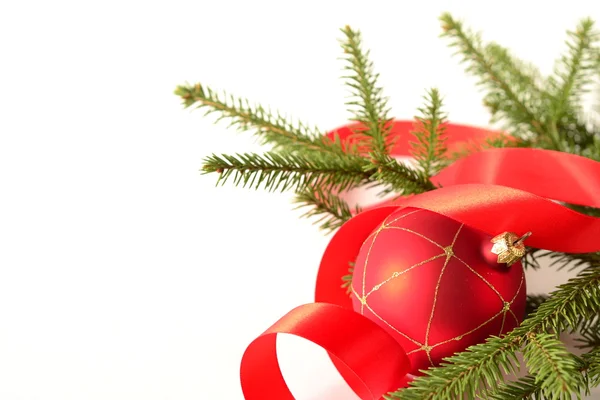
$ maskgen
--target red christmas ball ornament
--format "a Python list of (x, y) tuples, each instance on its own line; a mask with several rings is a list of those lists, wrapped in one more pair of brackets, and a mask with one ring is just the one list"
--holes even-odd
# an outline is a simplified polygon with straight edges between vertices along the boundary
[(411, 360), (413, 374), (417, 374), (419, 370), (438, 365), (442, 359), (464, 350), (469, 346), (482, 342), (491, 335), (498, 335), (508, 332), (521, 322), (525, 311), (526, 290), (524, 273), (520, 262), (516, 261), (510, 267), (496, 262), (497, 256), (490, 257), (492, 246), (492, 237), (439, 214), (422, 209), (402, 208), (388, 216), (383, 222), (364, 242), (355, 263), (352, 284), (352, 296), (354, 309), (377, 323), (399, 341)]

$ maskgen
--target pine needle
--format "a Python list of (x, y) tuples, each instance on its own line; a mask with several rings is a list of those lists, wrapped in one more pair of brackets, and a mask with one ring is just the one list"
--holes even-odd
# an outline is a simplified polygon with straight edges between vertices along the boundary
[(576, 360), (567, 350), (565, 346), (555, 335), (544, 333), (534, 333), (532, 332), (527, 335), (527, 343), (524, 348), (523, 355), (525, 361), (529, 372), (535, 376), (535, 382), (540, 384), (542, 392), (548, 397), (559, 398), (570, 398), (572, 393), (576, 392), (581, 383), (578, 379), (580, 377)]
[(535, 377), (528, 375), (514, 382), (504, 383), (500, 386), (497, 392), (491, 395), (490, 400), (517, 400), (521, 399), (536, 400), (543, 400), (540, 383), (536, 381)]
[(351, 262), (348, 270), (348, 274), (343, 276), (342, 279), (342, 283), (341, 288), (346, 289), (346, 293), (349, 295), (353, 294), (352, 293), (352, 285), (353, 275), (355, 264), (355, 263)]
[(361, 211), (360, 207), (356, 206), (352, 211), (347, 202), (337, 195), (329, 191), (323, 190), (321, 187), (309, 186), (297, 193), (294, 201), (298, 206), (294, 209), (309, 208), (302, 216), (307, 218), (318, 217), (314, 223), (319, 225), (321, 229), (328, 233), (340, 227), (354, 215)]
[(313, 153), (299, 154), (270, 152), (262, 155), (258, 154), (248, 153), (233, 155), (213, 155), (205, 159), (203, 169), (205, 173), (219, 172), (218, 184), (224, 184), (231, 178), (235, 186), (249, 187), (257, 189), (261, 187), (269, 191), (284, 191), (294, 189), (298, 190), (303, 189), (309, 185), (321, 187), (325, 190), (345, 190), (359, 186), (368, 182), (372, 175), (364, 171), (368, 161), (362, 158), (343, 155), (335, 156), (331, 154), (325, 156), (321, 153)]
[(528, 316), (534, 313), (539, 307), (542, 304), (547, 300), (549, 296), (544, 294), (536, 294), (538, 295), (530, 294), (532, 295), (527, 295), (526, 302), (526, 316)]
[(355, 121), (362, 123), (367, 128), (359, 132), (370, 140), (365, 143), (371, 150), (374, 156), (383, 156), (389, 154), (389, 142), (388, 138), (391, 127), (391, 119), (389, 115), (388, 99), (383, 96), (383, 89), (376, 84), (379, 75), (374, 72), (373, 64), (369, 59), (370, 52), (363, 49), (361, 33), (348, 26), (342, 29), (345, 39), (340, 42), (344, 53), (344, 58), (347, 65), (343, 68), (349, 73), (344, 78), (351, 93), (350, 99), (346, 104)]
[(600, 38), (600, 33), (594, 29), (594, 21), (588, 18), (582, 20), (574, 31), (567, 32), (568, 38), (566, 44), (569, 50), (559, 60), (556, 65), (554, 75), (549, 80), (550, 89), (556, 100), (553, 104), (553, 117), (557, 122), (576, 105), (581, 104), (581, 97), (585, 94), (593, 80), (593, 76), (596, 71), (596, 61), (597, 43)]
[[(574, 330), (584, 321), (600, 313), (600, 267), (583, 271), (579, 276), (562, 285), (530, 316), (518, 327), (503, 337), (491, 337), (484, 343), (469, 347), (466, 351), (457, 354), (446, 359), (440, 367), (432, 368), (425, 371), (425, 376), (417, 378), (412, 382), (411, 387), (391, 393), (385, 398), (392, 399), (415, 400), (443, 400), (466, 397), (471, 399), (487, 395), (498, 390), (500, 383), (504, 381), (503, 373), (514, 373), (518, 365), (515, 353), (530, 340), (535, 340), (553, 357), (546, 366), (539, 365), (539, 373), (547, 373), (546, 368), (551, 368), (555, 355), (564, 355), (563, 349), (547, 338), (539, 339), (539, 332), (562, 332), (570, 329)], [(544, 390), (559, 396), (563, 393), (563, 384), (571, 388), (578, 382), (577, 374), (573, 373), (571, 361), (561, 364), (558, 372), (565, 381), (558, 386), (554, 381), (544, 382)]]
[(588, 383), (589, 387), (595, 387), (600, 385), (600, 348), (597, 347), (582, 356), (582, 370), (586, 372), (586, 378), (588, 379)]
[(365, 172), (369, 173), (373, 182), (379, 182), (386, 185), (380, 194), (396, 193), (400, 195), (416, 194), (435, 189), (433, 183), (418, 171), (388, 156), (383, 156), (376, 159), (371, 159), (369, 163), (365, 165)]
[(514, 135), (524, 141), (528, 141), (547, 136), (544, 127), (546, 119), (543, 112), (543, 106), (545, 95), (539, 84), (540, 79), (538, 70), (529, 65), (514, 59), (507, 50), (496, 44), (484, 44), (480, 35), (465, 28), (461, 22), (455, 19), (450, 14), (446, 13), (440, 17), (443, 31), (442, 36), (450, 39), (450, 46), (456, 48), (467, 65), (466, 71), (479, 78), (479, 84), (486, 92), (484, 103), (491, 111), (493, 120), (506, 121), (506, 127)]
[(277, 149), (284, 149), (288, 151), (305, 151), (309, 150), (337, 154), (343, 154), (344, 150), (338, 138), (330, 140), (320, 131), (301, 122), (293, 122), (278, 112), (274, 112), (259, 105), (252, 105), (247, 99), (237, 98), (224, 92), (220, 94), (208, 87), (199, 84), (191, 85), (180, 85), (175, 89), (175, 94), (181, 97), (186, 108), (195, 106), (206, 111), (205, 115), (218, 114), (217, 121), (227, 120), (230, 127), (234, 127), (241, 131), (251, 131), (262, 140), (262, 144), (271, 144)]
[(412, 153), (419, 166), (424, 177), (427, 180), (438, 173), (446, 164), (445, 159), (447, 150), (445, 142), (447, 138), (445, 134), (446, 115), (442, 110), (443, 102), (438, 90), (434, 88), (428, 91), (425, 97), (425, 105), (418, 109), (421, 114), (415, 117), (416, 120), (415, 129), (412, 133), (416, 138), (416, 142), (412, 142)]

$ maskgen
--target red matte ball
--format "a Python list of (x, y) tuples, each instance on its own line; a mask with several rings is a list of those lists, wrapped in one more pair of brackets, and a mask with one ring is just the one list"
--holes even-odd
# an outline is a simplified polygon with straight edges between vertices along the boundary
[(425, 210), (410, 208), (403, 208), (391, 214), (364, 242), (355, 263), (352, 284), (352, 296), (354, 309), (377, 323), (398, 340), (408, 354), (412, 364), (411, 374), (439, 364), (444, 358), (464, 350), (469, 346), (483, 342), (490, 336), (508, 332), (521, 322), (525, 311), (526, 289), (524, 273), (520, 261), (507, 268), (505, 264), (497, 264), (489, 254), (491, 237), (444, 216)]

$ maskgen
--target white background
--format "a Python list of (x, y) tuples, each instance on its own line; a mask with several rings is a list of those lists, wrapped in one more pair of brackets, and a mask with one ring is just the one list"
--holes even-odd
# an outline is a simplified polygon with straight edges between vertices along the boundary
[[(328, 239), (290, 208), (290, 197), (227, 187), (214, 189), (215, 177), (199, 175), (203, 157), (213, 153), (260, 150), (251, 137), (231, 131), (196, 112), (184, 111), (172, 91), (178, 83), (199, 81), (272, 106), (327, 130), (346, 122), (337, 30), (346, 24), (361, 29), (397, 117), (411, 118), (427, 87), (440, 87), (452, 121), (485, 126), (488, 118), (472, 78), (468, 78), (444, 40), (439, 39), (439, 13), (448, 9), (490, 39), (499, 41), (548, 73), (563, 47), (564, 32), (584, 16), (600, 17), (598, 1), (564, 2), (518, 1), (490, 2), (219, 1), (103, 1), (4, 1), (0, 7), (0, 400), (132, 400), (243, 399), (238, 378), (239, 362), (247, 343), (291, 308), (312, 300), (315, 272)], [(320, 352), (298, 341), (286, 340), (281, 364), (298, 399), (352, 399)], [(565, 280), (565, 275), (547, 268), (527, 281), (530, 291), (542, 292)]]

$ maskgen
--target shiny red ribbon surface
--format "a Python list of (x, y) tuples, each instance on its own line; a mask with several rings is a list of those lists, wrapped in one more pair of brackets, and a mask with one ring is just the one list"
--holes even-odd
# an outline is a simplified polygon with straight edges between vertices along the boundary
[[(431, 180), (441, 189), (371, 207), (352, 218), (335, 233), (323, 255), (317, 279), (315, 298), (316, 304), (301, 306), (286, 315), (250, 345), (243, 357), (241, 371), (242, 389), (247, 400), (266, 400), (293, 399), (281, 375), (275, 351), (275, 337), (277, 333), (289, 333), (311, 340), (327, 350), (340, 373), (361, 399), (378, 399), (387, 391), (406, 385), (405, 373), (410, 367), (407, 356), (397, 343), (385, 332), (360, 314), (353, 312), (350, 298), (340, 287), (340, 278), (347, 273), (349, 263), (354, 261), (364, 240), (376, 226), (399, 207), (423, 208), (444, 215), (491, 235), (509, 231), (521, 234), (530, 231), (534, 233), (527, 241), (528, 246), (563, 252), (579, 253), (600, 251), (600, 219), (577, 213), (556, 201), (600, 208), (600, 163), (578, 156), (546, 150), (518, 148), (504, 148), (478, 152), (454, 163)], [(459, 149), (463, 142), (481, 143), (486, 137), (502, 135), (497, 132), (459, 125), (447, 124), (448, 148)], [(412, 121), (395, 121), (392, 127), (393, 146), (392, 155), (409, 156)], [(357, 126), (352, 124), (328, 133), (331, 139), (336, 135), (344, 142), (353, 143)]]
[[(264, 399), (293, 400), (293, 396), (286, 385), (279, 368), (276, 351), (276, 335), (281, 333), (299, 336), (321, 346), (337, 359), (336, 365), (345, 368), (345, 374), (351, 374), (361, 387), (357, 388), (362, 398), (377, 400), (384, 392), (396, 389), (390, 383), (405, 375), (410, 365), (406, 354), (400, 345), (374, 322), (351, 310), (336, 305), (324, 303), (314, 303), (300, 306), (290, 312), (251, 343), (243, 357), (241, 369), (242, 387), (246, 399)], [(340, 334), (341, 330), (345, 330), (345, 334)]]
[(525, 148), (501, 148), (475, 153), (450, 165), (432, 179), (434, 184), (444, 187), (461, 184), (483, 184), (504, 186), (522, 190), (549, 199), (558, 200), (563, 202), (600, 208), (600, 163), (584, 157), (555, 151)]

